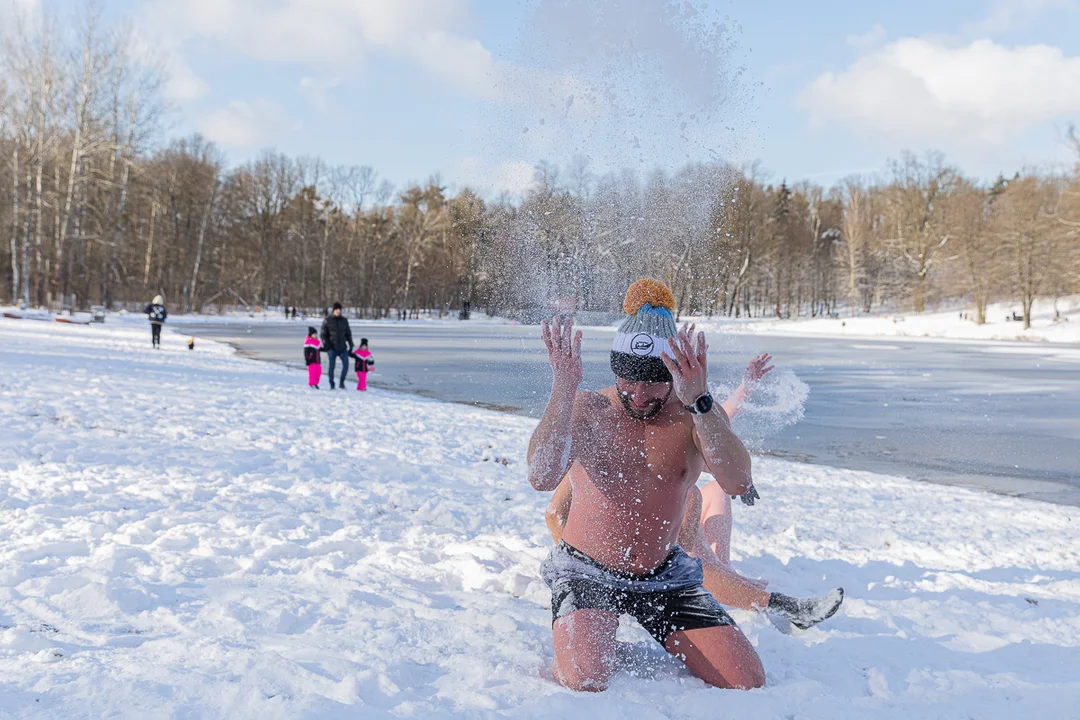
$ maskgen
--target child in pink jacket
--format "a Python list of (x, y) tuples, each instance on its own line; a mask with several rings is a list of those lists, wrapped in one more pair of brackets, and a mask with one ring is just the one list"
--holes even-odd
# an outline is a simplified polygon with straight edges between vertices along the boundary
[(357, 391), (366, 391), (367, 387), (367, 376), (368, 372), (373, 370), (374, 366), (374, 360), (372, 355), (368, 348), (368, 340), (365, 338), (361, 338), (359, 347), (353, 354), (355, 361), (355, 369), (358, 379)]
[(320, 353), (320, 342), (318, 338), (318, 330), (314, 327), (309, 327), (307, 336), (304, 342), (304, 357), (308, 372), (309, 387), (319, 390), (319, 383), (321, 378), (322, 372)]

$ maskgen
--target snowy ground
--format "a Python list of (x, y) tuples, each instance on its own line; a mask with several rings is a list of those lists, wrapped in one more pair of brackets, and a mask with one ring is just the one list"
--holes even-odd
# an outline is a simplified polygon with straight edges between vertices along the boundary
[[(844, 337), (894, 337), (972, 340), (1016, 340), (1080, 344), (1080, 295), (1060, 299), (1057, 304), (1061, 319), (1055, 320), (1054, 300), (1039, 300), (1033, 306), (1031, 330), (1024, 330), (1022, 321), (1005, 320), (1020, 309), (1019, 303), (999, 303), (988, 306), (986, 323), (980, 326), (974, 322), (975, 314), (973, 307), (962, 306), (946, 311), (917, 314), (899, 313), (849, 316), (842, 311), (839, 318), (801, 318), (790, 320), (759, 318), (747, 320), (710, 319), (703, 322), (705, 326), (721, 327), (727, 331)], [(963, 312), (968, 313), (968, 320), (960, 318)]]
[(223, 346), (203, 341), (190, 353), (179, 334), (165, 333), (163, 350), (152, 352), (145, 328), (0, 321), (0, 717), (307, 717), (754, 718), (1075, 717), (1080, 698), (1080, 514), (1077, 509), (855, 472), (757, 458), (755, 472), (764, 500), (753, 508), (737, 508), (735, 558), (738, 569), (798, 595), (842, 584), (848, 597), (839, 616), (803, 634), (784, 634), (759, 614), (732, 612), (763, 658), (768, 687), (748, 693), (709, 689), (672, 661), (635, 625), (620, 631), (622, 670), (602, 697), (573, 694), (552, 682), (549, 597), (536, 572), (549, 544), (541, 516), (547, 496), (530, 490), (522, 460), (532, 420), (387, 392), (330, 394), (306, 389), (303, 372), (240, 358)]

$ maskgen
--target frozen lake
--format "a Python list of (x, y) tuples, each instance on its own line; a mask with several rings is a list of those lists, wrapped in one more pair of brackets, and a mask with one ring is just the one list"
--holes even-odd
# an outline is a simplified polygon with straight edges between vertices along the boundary
[[(770, 432), (766, 421), (735, 429), (750, 436), (756, 451), (806, 462), (894, 474), (933, 482), (973, 486), (1011, 494), (1080, 506), (1080, 348), (1024, 344), (816, 338), (744, 335), (711, 336), (710, 375), (734, 380), (754, 353), (770, 352), (780, 369), (789, 369), (811, 388), (800, 422)], [(541, 415), (551, 385), (538, 327), (481, 325), (468, 323), (352, 323), (354, 337), (368, 336), (379, 370), (369, 377), (374, 386), (535, 416)], [(293, 325), (273, 324), (191, 326), (190, 333), (231, 343), (250, 356), (302, 367), (301, 345), (307, 321)], [(585, 387), (597, 389), (614, 381), (607, 362), (614, 330), (586, 328), (584, 345)]]

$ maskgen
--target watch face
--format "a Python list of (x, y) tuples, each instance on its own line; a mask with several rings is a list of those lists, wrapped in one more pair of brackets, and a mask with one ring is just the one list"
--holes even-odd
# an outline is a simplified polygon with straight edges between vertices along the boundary
[(697, 409), (700, 414), (706, 414), (712, 409), (713, 403), (713, 399), (710, 394), (705, 394), (697, 399), (695, 404)]

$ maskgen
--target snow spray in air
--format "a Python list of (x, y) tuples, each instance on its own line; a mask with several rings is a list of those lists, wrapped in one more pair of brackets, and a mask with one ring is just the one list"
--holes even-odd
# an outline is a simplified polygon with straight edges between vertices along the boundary
[(514, 56), (502, 64), (495, 95), (500, 98), (490, 150), (513, 165), (534, 166), (533, 180), (516, 212), (500, 220), (486, 252), (498, 255), (499, 276), (507, 279), (499, 291), (506, 310), (533, 320), (557, 310), (600, 313), (617, 311), (628, 283), (640, 277), (655, 276), (669, 283), (686, 312), (716, 310), (718, 265), (726, 261), (714, 250), (718, 218), (725, 210), (725, 190), (736, 181), (732, 168), (746, 144), (741, 119), (752, 95), (741, 78), (740, 51), (732, 24), (705, 3), (664, 0), (539, 0)]

